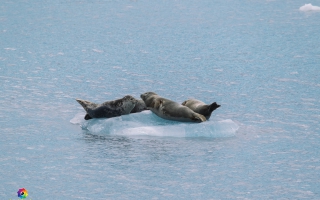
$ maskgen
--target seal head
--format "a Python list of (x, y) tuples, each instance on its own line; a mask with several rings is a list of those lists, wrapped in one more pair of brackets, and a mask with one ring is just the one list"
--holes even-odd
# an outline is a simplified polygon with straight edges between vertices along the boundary
[(143, 100), (139, 99), (139, 101), (137, 98), (137, 101), (135, 105), (135, 106), (130, 113), (136, 113), (141, 112), (147, 110), (148, 110), (146, 106), (146, 105)]

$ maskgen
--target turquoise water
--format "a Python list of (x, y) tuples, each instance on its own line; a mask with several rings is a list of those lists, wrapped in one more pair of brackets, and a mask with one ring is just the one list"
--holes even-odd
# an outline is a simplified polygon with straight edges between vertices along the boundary
[[(306, 2), (298, 0), (290, 1), (166, 1), (80, 1), (5, 1), (0, 2), (0, 131), (0, 199), (18, 199), (17, 192), (20, 188), (28, 189), (28, 199), (239, 199), (320, 199), (320, 125), (320, 39), (320, 11), (299, 11)], [(80, 98), (98, 103), (123, 97), (128, 94), (138, 97), (148, 90), (181, 103), (188, 98), (196, 98), (208, 103), (216, 102), (222, 105), (215, 111), (209, 121), (198, 125), (163, 121), (149, 112), (139, 113), (118, 118), (87, 121), (82, 119), (85, 113), (75, 99)], [(320, 6), (320, 1), (314, 1), (313, 5)]]

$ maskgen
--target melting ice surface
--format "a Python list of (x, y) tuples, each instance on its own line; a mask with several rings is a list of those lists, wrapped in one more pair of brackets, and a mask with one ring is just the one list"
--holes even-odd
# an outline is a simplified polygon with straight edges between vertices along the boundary
[(150, 111), (144, 111), (144, 112), (127, 115), (123, 115), (123, 116), (105, 119), (101, 119), (83, 120), (84, 114), (77, 114), (70, 122), (74, 124), (80, 124), (83, 129), (89, 131), (93, 134), (106, 134), (115, 135), (138, 136), (138, 135), (178, 137), (229, 137), (234, 136), (239, 127), (230, 119), (215, 122), (209, 120), (205, 122), (201, 123), (185, 123), (166, 120), (162, 119), (155, 115)]

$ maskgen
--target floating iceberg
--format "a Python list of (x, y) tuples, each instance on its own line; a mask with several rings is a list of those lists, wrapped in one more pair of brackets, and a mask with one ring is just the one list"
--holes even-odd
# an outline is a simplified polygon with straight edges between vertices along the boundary
[(137, 136), (145, 136), (180, 137), (230, 137), (234, 136), (239, 127), (236, 123), (229, 119), (224, 120), (220, 121), (208, 121), (201, 123), (187, 123), (165, 120), (155, 115), (150, 111), (144, 111), (144, 112), (127, 115), (123, 115), (123, 116), (105, 119), (92, 119), (87, 121), (83, 119), (84, 114), (77, 114), (70, 122), (74, 124), (78, 124), (83, 128), (81, 129), (87, 130), (93, 134), (107, 134), (114, 135)]
[(309, 11), (320, 11), (320, 7), (318, 6), (314, 6), (311, 4), (305, 4), (305, 5), (300, 7), (299, 10), (302, 11), (306, 12)]

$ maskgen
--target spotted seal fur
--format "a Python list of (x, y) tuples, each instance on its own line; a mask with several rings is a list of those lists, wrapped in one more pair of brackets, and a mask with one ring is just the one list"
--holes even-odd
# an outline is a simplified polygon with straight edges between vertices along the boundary
[(149, 110), (148, 109), (145, 104), (143, 100), (139, 99), (139, 101), (137, 98), (137, 104), (136, 102), (135, 106), (130, 113), (136, 113), (141, 112), (145, 110)]
[(77, 99), (76, 100), (84, 109), (87, 113), (84, 118), (87, 120), (94, 118), (108, 118), (115, 117), (123, 115), (128, 114), (133, 110), (137, 102), (137, 99), (129, 95), (126, 96), (120, 99), (109, 101), (107, 101), (101, 104), (99, 104), (91, 102), (85, 100)]

